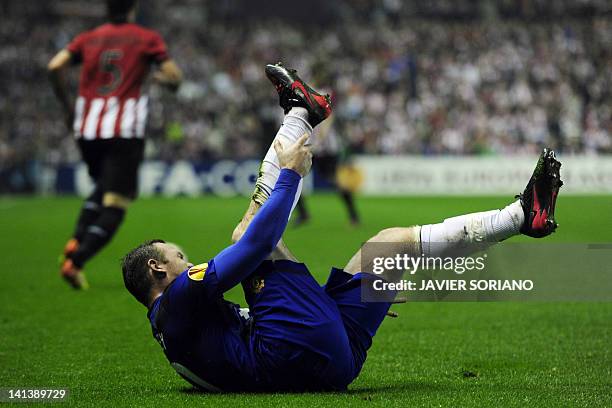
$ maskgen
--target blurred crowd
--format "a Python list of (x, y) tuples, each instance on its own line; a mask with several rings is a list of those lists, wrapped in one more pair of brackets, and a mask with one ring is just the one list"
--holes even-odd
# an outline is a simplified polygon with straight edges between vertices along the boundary
[[(174, 59), (185, 72), (185, 82), (175, 95), (149, 83), (152, 100), (148, 134), (151, 141), (146, 152), (149, 158), (206, 160), (218, 158), (258, 156), (273, 136), (282, 116), (273, 88), (264, 77), (264, 64), (281, 60), (318, 86), (331, 92), (335, 107), (333, 126), (345, 149), (353, 153), (450, 155), (533, 153), (545, 144), (563, 152), (612, 153), (612, 99), (610, 82), (612, 67), (612, 19), (609, 12), (599, 13), (606, 1), (558, 1), (552, 17), (534, 18), (546, 2), (530, 1), (531, 16), (514, 15), (502, 6), (515, 3), (503, 0), (495, 11), (483, 5), (476, 16), (443, 8), (471, 3), (435, 1), (418, 10), (398, 0), (339, 2), (333, 18), (292, 19), (279, 16), (246, 16), (230, 11), (248, 3), (228, 0), (221, 9), (210, 9), (210, 2), (160, 0), (143, 10), (140, 20), (161, 32)], [(77, 1), (74, 8), (55, 9), (52, 2), (20, 2), (28, 10), (16, 12), (15, 4), (1, 3), (5, 14), (18, 13), (14, 18), (5, 18), (0, 26), (0, 168), (36, 160), (45, 163), (78, 161), (78, 155), (47, 80), (45, 67), (50, 57), (80, 32), (102, 22), (99, 16), (84, 17)], [(583, 16), (571, 12), (576, 3), (592, 7)], [(78, 70), (73, 70), (71, 81), (76, 86)]]

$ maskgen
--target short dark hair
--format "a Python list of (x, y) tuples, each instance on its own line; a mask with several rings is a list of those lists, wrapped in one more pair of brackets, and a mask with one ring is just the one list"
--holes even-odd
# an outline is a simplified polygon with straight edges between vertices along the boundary
[(111, 21), (116, 22), (122, 22), (127, 20), (127, 16), (130, 11), (135, 7), (137, 0), (106, 0), (107, 9), (108, 17)]
[(122, 261), (122, 268), (124, 283), (127, 289), (139, 302), (148, 307), (149, 300), (151, 289), (153, 283), (148, 272), (149, 271), (148, 262), (149, 259), (154, 259), (161, 262), (167, 262), (162, 252), (152, 244), (159, 243), (165, 243), (165, 241), (160, 239), (146, 241), (126, 254)]

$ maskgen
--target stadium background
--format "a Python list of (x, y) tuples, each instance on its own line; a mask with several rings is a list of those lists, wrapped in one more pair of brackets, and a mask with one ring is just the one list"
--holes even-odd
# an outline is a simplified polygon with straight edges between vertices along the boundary
[[(263, 64), (282, 60), (336, 93), (334, 132), (341, 141), (340, 153), (347, 163), (361, 164), (363, 194), (356, 199), (364, 224), (350, 228), (337, 199), (323, 191), (312, 195), (312, 223), (287, 232), (287, 242), (322, 282), (330, 265), (342, 265), (363, 240), (385, 226), (435, 222), (451, 215), (498, 207), (523, 187), (539, 148), (546, 145), (557, 149), (565, 163), (566, 190), (582, 196), (563, 195), (558, 207), (561, 229), (550, 240), (566, 242), (611, 242), (612, 142), (612, 100), (610, 83), (612, 63), (612, 23), (610, 2), (603, 0), (412, 1), (387, 0), (283, 2), (141, 1), (139, 21), (160, 31), (186, 78), (177, 96), (152, 85), (149, 121), (145, 193), (162, 193), (168, 197), (145, 198), (135, 203), (114, 242), (87, 267), (93, 289), (86, 293), (70, 293), (58, 276), (54, 260), (71, 231), (86, 182), (72, 138), (66, 132), (59, 107), (46, 80), (45, 66), (51, 56), (75, 35), (102, 22), (105, 7), (78, 0), (46, 2), (0, 0), (0, 56), (0, 214), (3, 280), (0, 299), (0, 386), (69, 386), (74, 404), (149, 405), (156, 403), (255, 405), (397, 404), (442, 405), (610, 405), (612, 358), (606, 341), (612, 334), (610, 304), (412, 304), (396, 307), (401, 317), (383, 325), (363, 374), (349, 394), (205, 396), (194, 393), (168, 368), (148, 329), (143, 310), (123, 289), (117, 261), (123, 253), (143, 239), (160, 236), (181, 243), (196, 262), (227, 245), (229, 234), (247, 204), (244, 198), (230, 196), (249, 191), (253, 165), (276, 131), (280, 119), (276, 96), (263, 75)], [(430, 197), (455, 186), (458, 197)], [(315, 175), (311, 185), (320, 190), (328, 186)], [(239, 292), (233, 291), (229, 298), (239, 301)]]

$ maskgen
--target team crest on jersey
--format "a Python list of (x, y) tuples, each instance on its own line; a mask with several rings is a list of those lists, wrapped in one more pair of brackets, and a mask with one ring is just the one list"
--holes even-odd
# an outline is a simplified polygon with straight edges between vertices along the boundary
[(188, 271), (188, 275), (189, 279), (196, 281), (202, 281), (206, 272), (208, 265), (207, 263), (203, 263), (191, 267)]
[(251, 292), (255, 294), (259, 294), (263, 289), (265, 285), (265, 283), (264, 279), (259, 276), (258, 276), (251, 278), (250, 286)]

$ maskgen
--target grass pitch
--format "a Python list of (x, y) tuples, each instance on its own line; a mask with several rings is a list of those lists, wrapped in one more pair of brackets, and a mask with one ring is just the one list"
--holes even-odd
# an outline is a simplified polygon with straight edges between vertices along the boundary
[[(119, 264), (122, 254), (145, 239), (158, 237), (181, 244), (194, 263), (206, 261), (227, 244), (231, 231), (246, 207), (248, 200), (205, 197), (196, 199), (142, 199), (135, 203), (115, 240), (86, 267), (92, 290), (75, 293), (59, 279), (56, 259), (73, 226), (81, 201), (75, 198), (0, 198), (0, 237), (2, 281), (0, 292), (0, 387), (68, 387), (71, 391), (68, 405), (97, 406), (292, 406), (612, 406), (612, 303), (416, 303), (393, 306), (401, 317), (383, 322), (362, 373), (346, 393), (312, 394), (256, 394), (210, 395), (196, 392), (173, 372), (152, 336), (144, 308), (131, 298), (123, 287)], [(300, 229), (289, 229), (285, 236), (288, 245), (322, 283), (333, 265), (342, 267), (361, 243), (383, 227), (437, 222), (452, 215), (501, 207), (509, 200), (498, 198), (364, 198), (357, 201), (365, 223), (359, 228), (350, 228), (337, 197), (322, 194), (309, 200), (313, 221)], [(561, 197), (558, 207), (559, 231), (549, 239), (559, 242), (612, 242), (612, 199), (608, 197)], [(236, 289), (227, 298), (243, 304)]]

